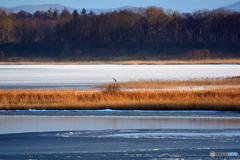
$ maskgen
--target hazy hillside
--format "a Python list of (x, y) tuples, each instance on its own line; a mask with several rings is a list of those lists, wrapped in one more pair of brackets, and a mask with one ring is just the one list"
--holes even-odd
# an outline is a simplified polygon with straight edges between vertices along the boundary
[[(13, 11), (17, 13), (18, 12), (22, 10), (24, 10), (30, 13), (33, 13), (39, 10), (40, 11), (46, 11), (50, 9), (50, 8), (57, 9), (60, 11), (64, 9), (66, 6), (61, 5), (57, 4), (48, 4), (44, 5), (27, 5), (17, 6), (12, 8), (8, 8), (8, 9)], [(76, 9), (69, 7), (67, 7), (70, 12), (74, 11)]]
[[(11, 10), (17, 13), (18, 12), (22, 10), (24, 10), (30, 13), (35, 13), (37, 11), (46, 11), (50, 9), (50, 8), (55, 9), (59, 9), (57, 10), (61, 11), (65, 8), (69, 8), (68, 9), (71, 13), (75, 10), (76, 10), (80, 13), (82, 10), (82, 8), (72, 8), (70, 7), (57, 4), (47, 4), (45, 5), (29, 5), (17, 6), (12, 8), (8, 8), (6, 9)], [(87, 12), (90, 12), (92, 10), (94, 13), (99, 14), (103, 12), (104, 13), (108, 12), (112, 12), (116, 10), (118, 10), (116, 11), (127, 9), (132, 7), (130, 6), (123, 6), (125, 7), (114, 8), (110, 8), (106, 9), (102, 8), (86, 8)]]
[[(76, 10), (80, 13), (84, 7), (82, 8), (73, 8), (66, 6), (58, 4), (47, 4), (43, 5), (25, 5), (13, 7), (11, 8), (6, 8), (9, 10), (16, 12), (16, 13), (22, 10), (24, 10), (28, 12), (33, 14), (34, 13), (37, 11), (46, 11), (50, 9), (50, 8), (60, 10), (58, 11), (62, 11), (64, 8), (68, 8), (68, 9), (71, 13), (75, 10)], [(85, 8), (87, 11), (88, 14), (91, 10), (92, 11), (97, 14), (103, 13), (116, 11), (128, 9), (133, 8), (130, 6), (122, 6), (124, 7), (114, 8)], [(223, 9), (236, 11), (240, 11), (240, 1), (238, 1), (238, 2), (221, 7)]]
[(237, 2), (232, 4), (230, 4), (228, 5), (221, 8), (228, 10), (236, 11), (240, 11), (240, 1)]

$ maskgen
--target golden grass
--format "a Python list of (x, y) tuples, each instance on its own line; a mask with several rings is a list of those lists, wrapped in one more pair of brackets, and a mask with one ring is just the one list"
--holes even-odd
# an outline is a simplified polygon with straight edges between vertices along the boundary
[(215, 59), (195, 60), (158, 60), (154, 61), (148, 60), (142, 60), (122, 61), (50, 61), (46, 60), (42, 61), (24, 61), (4, 62), (0, 62), (0, 65), (19, 65), (17, 64), (24, 65), (94, 65), (109, 64), (113, 64), (132, 65), (161, 65), (180, 64), (240, 64), (240, 59), (238, 58), (234, 59)]
[(107, 89), (98, 91), (89, 91), (67, 90), (0, 90), (0, 110), (13, 110), (17, 109), (21, 110), (26, 109), (57, 109), (61, 110), (66, 109), (83, 110), (88, 109), (107, 109), (105, 108), (113, 109), (136, 110), (223, 110), (240, 111), (240, 89), (233, 88), (231, 89), (200, 90), (178, 91), (148, 90), (129, 91), (125, 90), (120, 90), (116, 87), (109, 86)]
[[(161, 80), (157, 79), (149, 80), (139, 80), (135, 81), (121, 82), (117, 84), (122, 88), (135, 89), (133, 88), (142, 89), (160, 89), (184, 87), (197, 86), (225, 86), (240, 85), (240, 76), (234, 76), (236, 77), (218, 78), (211, 78), (205, 79), (207, 78), (199, 79), (179, 80)], [(108, 87), (109, 84), (106, 84), (98, 86), (100, 88), (104, 88)]]
[(115, 64), (135, 65), (164, 65), (179, 64), (183, 64), (181, 65), (188, 64), (240, 64), (240, 59), (206, 59), (204, 60), (158, 60), (148, 61), (150, 60), (145, 61), (141, 60), (143, 61), (136, 60), (130, 61), (120, 61)]

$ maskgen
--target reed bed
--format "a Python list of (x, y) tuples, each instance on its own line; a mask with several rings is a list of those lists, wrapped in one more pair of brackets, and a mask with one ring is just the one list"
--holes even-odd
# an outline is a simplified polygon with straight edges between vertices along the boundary
[(238, 58), (229, 58), (227, 59), (213, 59), (193, 60), (136, 60), (116, 61), (60, 61), (46, 60), (30, 61), (26, 60), (16, 61), (12, 61), (0, 62), (0, 65), (19, 65), (17, 64), (24, 65), (95, 65), (110, 64), (114, 64), (133, 65), (167, 65), (178, 64), (182, 65), (189, 64), (191, 65), (196, 64), (240, 64), (240, 59)]
[(82, 110), (105, 109), (130, 110), (213, 110), (236, 111), (240, 111), (240, 88), (205, 90), (197, 90), (181, 91), (177, 90), (173, 91), (159, 90), (139, 90), (133, 91), (125, 90), (121, 90), (114, 84), (109, 86), (103, 90), (95, 91), (62, 90), (0, 90), (0, 110), (24, 110), (29, 109), (66, 110)]
[[(198, 79), (178, 80), (161, 80), (157, 79), (149, 80), (141, 80), (124, 82), (118, 83), (119, 87), (125, 89), (123, 88), (134, 89), (164, 89), (168, 88), (169, 89), (174, 88), (196, 86), (220, 86), (224, 87), (225, 86), (229, 86), (240, 85), (240, 76), (235, 76), (235, 77), (215, 78), (206, 78)], [(109, 84), (103, 84), (105, 85), (96, 86), (99, 88), (104, 88), (108, 87)]]
[(232, 58), (227, 59), (212, 59), (194, 60), (140, 60), (126, 61), (122, 61), (116, 62), (117, 64), (134, 65), (173, 65), (171, 64), (176, 65), (174, 64), (183, 65), (188, 64), (192, 65), (197, 64), (240, 64), (240, 59), (238, 58)]

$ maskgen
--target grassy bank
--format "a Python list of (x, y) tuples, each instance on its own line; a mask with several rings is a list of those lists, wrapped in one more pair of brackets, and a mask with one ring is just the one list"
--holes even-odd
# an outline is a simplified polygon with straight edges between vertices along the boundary
[[(227, 86), (240, 85), (240, 76), (236, 76), (234, 77), (215, 78), (211, 78), (205, 79), (207, 78), (198, 79), (178, 80), (161, 80), (157, 79), (149, 80), (141, 80), (124, 82), (118, 83), (119, 87), (123, 89), (125, 88), (130, 89), (136, 89), (134, 88), (141, 89), (164, 89), (169, 88), (167, 89), (174, 88), (182, 87), (201, 86), (223, 86), (221, 87)], [(106, 84), (98, 86), (100, 88), (106, 88), (110, 85), (109, 84)]]
[(104, 90), (96, 91), (88, 91), (66, 90), (0, 90), (0, 110), (13, 110), (20, 109), (18, 110), (31, 109), (47, 109), (51, 110), (58, 109), (62, 110), (65, 109), (83, 110), (100, 109), (105, 109), (107, 108), (112, 109), (135, 110), (217, 110), (240, 111), (240, 89), (233, 88), (231, 89), (200, 90), (182, 91), (146, 90), (131, 91), (123, 90), (119, 90), (116, 88), (110, 86)]
[(157, 61), (148, 60), (144, 61), (144, 60), (136, 60), (116, 61), (52, 61), (50, 58), (49, 60), (47, 59), (41, 60), (36, 61), (21, 60), (2, 62), (0, 62), (0, 65), (19, 65), (17, 64), (24, 65), (92, 65), (111, 64), (131, 65), (169, 65), (176, 64), (180, 65), (189, 64), (193, 65), (196, 64), (240, 64), (240, 59), (215, 59), (195, 60), (155, 60)]

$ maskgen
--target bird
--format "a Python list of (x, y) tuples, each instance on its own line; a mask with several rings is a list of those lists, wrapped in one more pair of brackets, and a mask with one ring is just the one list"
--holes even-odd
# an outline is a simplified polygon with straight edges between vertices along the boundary
[(114, 81), (117, 82), (118, 76), (117, 78), (113, 78)]

